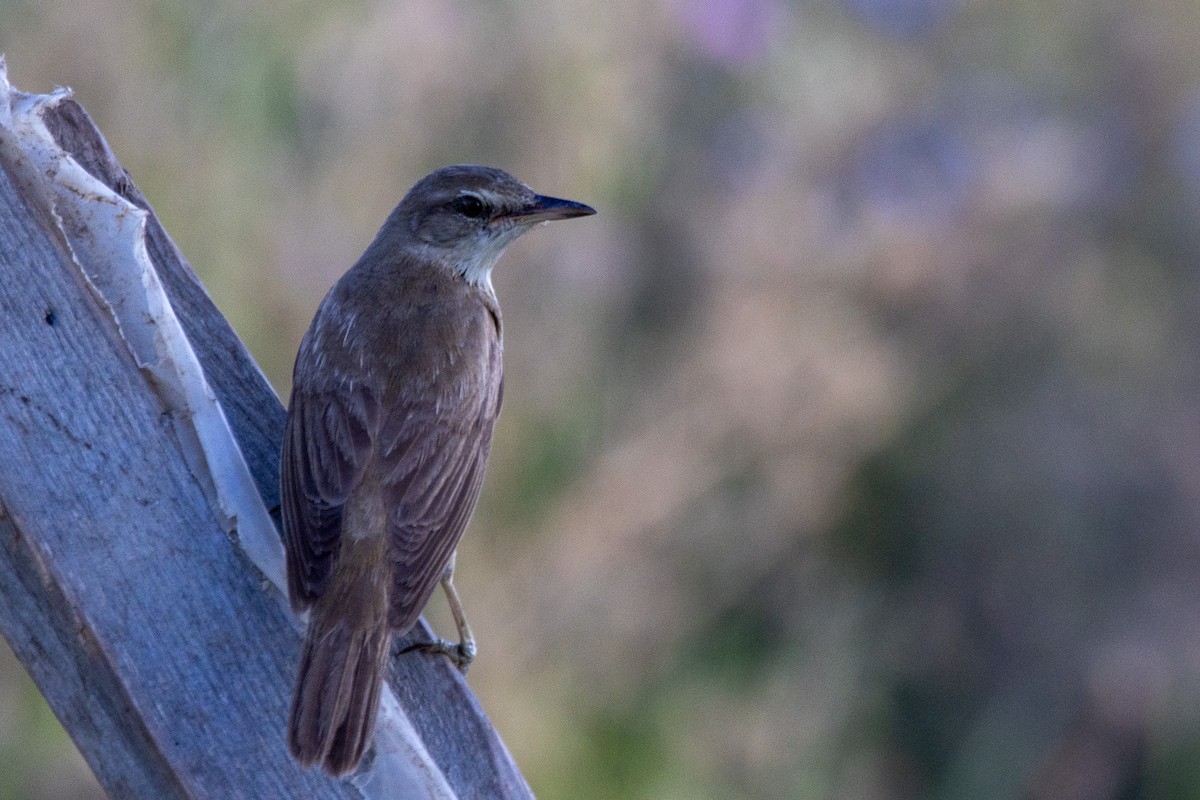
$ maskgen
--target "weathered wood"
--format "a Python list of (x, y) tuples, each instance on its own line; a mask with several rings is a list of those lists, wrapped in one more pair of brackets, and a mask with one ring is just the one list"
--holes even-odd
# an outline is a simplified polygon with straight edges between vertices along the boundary
[[(0, 514), (0, 627), (112, 797), (377, 797), (388, 781), (370, 769), (346, 782), (298, 767), (285, 752), (283, 729), (299, 645), (299, 630), (281, 596), (222, 527), (220, 515), (184, 456), (179, 424), (134, 358), (118, 327), (71, 259), (71, 251), (31, 186), (13, 176), (21, 167), (0, 158)], [(277, 469), (283, 410), (272, 389), (151, 212), (147, 221), (146, 249), (268, 509), (278, 506)], [(446, 661), (412, 654), (392, 659), (391, 684), (433, 763), (415, 769), (441, 773), (457, 797), (530, 797), (528, 787), (461, 677)], [(94, 177), (139, 208), (150, 210), (81, 107), (63, 99), (44, 115), (52, 137)], [(376, 762), (417, 756), (382, 752)]]

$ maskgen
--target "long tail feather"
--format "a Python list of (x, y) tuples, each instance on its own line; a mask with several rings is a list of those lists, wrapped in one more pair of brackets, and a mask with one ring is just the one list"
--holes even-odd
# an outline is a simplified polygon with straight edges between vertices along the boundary
[(378, 615), (366, 625), (353, 625), (340, 609), (324, 607), (315, 607), (304, 644), (288, 722), (288, 743), (294, 758), (307, 766), (320, 762), (332, 775), (342, 775), (356, 767), (371, 740), (380, 696), (383, 666), (387, 656), (391, 637), (385, 615)]

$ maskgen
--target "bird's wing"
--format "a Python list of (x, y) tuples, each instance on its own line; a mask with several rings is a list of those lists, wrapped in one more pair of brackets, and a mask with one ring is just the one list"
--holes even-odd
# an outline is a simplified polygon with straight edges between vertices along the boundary
[(309, 393), (298, 388), (292, 394), (283, 440), (281, 459), (281, 501), (289, 590), (292, 605), (298, 611), (305, 609), (322, 594), (333, 568), (342, 528), (342, 508), (348, 493), (359, 480), (369, 457), (375, 407), (372, 398), (365, 391)]
[(392, 569), (392, 587), (389, 599), (389, 624), (401, 632), (411, 627), (437, 585), (462, 534), (480, 492), (499, 398), (488, 394), (486, 387), (481, 396), (470, 398), (450, 409), (409, 409), (390, 415), (377, 442), (376, 455), (381, 461), (381, 481), (387, 506), (391, 509), (388, 553)]

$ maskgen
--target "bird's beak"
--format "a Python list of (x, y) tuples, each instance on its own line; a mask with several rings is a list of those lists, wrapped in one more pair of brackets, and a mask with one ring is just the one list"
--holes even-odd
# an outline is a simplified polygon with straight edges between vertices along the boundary
[(594, 209), (587, 205), (573, 201), (540, 195), (536, 195), (531, 203), (523, 208), (505, 216), (522, 224), (533, 224), (548, 221), (566, 219), (591, 215), (597, 213)]

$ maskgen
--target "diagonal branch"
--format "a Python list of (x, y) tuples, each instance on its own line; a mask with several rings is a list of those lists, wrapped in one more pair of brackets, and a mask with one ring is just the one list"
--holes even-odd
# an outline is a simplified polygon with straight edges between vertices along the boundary
[(277, 469), (284, 410), (261, 372), (209, 298), (82, 108), (64, 91), (37, 97), (11, 90), (0, 59), (0, 463), (0, 627), (112, 797), (530, 797), (529, 789), (457, 671), (443, 662), (415, 657), (394, 658), (372, 763), (345, 782), (299, 768), (285, 752), (283, 729), (301, 630), (281, 594), (282, 553), (271, 517), (278, 504)]

